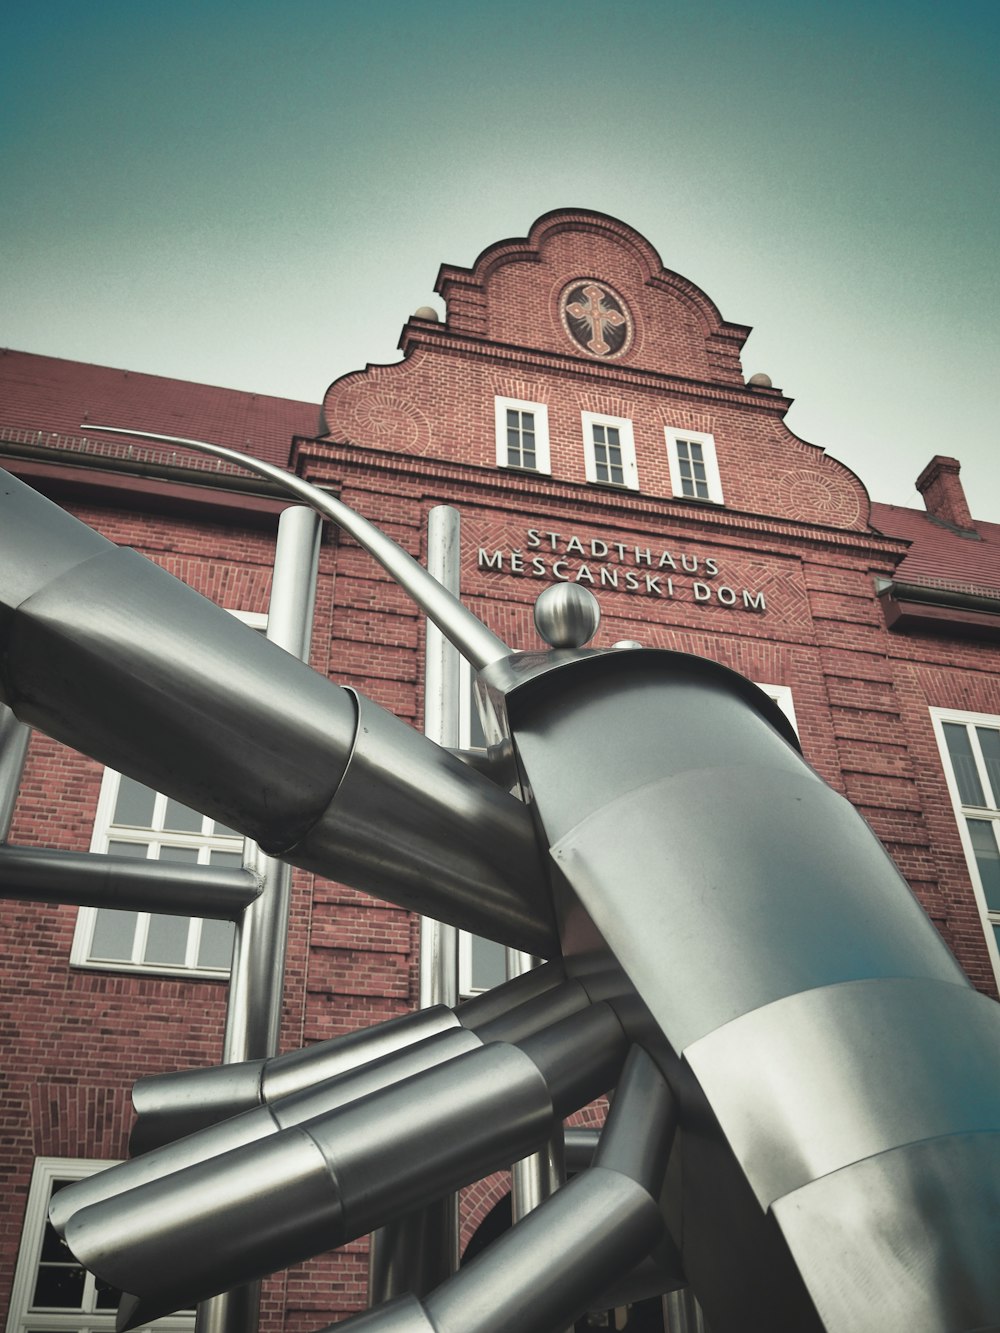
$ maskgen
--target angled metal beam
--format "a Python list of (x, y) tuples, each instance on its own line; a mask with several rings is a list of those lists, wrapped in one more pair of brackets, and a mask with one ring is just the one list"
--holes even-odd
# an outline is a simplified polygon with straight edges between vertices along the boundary
[(186, 447), (234, 462), (249, 471), (282, 485), (289, 493), (331, 519), (356, 540), (417, 603), (424, 612), (465, 657), (478, 669), (509, 655), (512, 650), (398, 544), (335, 497), (287, 471), (237, 451), (203, 441), (102, 425), (86, 424), (87, 433), (103, 432), (139, 438)]
[(202, 917), (236, 921), (261, 893), (261, 881), (246, 869), (193, 865), (174, 862), (6, 845), (0, 846), (0, 898)]

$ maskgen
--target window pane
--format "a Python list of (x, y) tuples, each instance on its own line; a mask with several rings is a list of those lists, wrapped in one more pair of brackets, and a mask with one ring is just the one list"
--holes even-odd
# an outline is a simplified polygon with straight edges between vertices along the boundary
[(116, 1310), (120, 1302), (122, 1294), (121, 1290), (110, 1285), (100, 1278), (95, 1278), (96, 1292), (96, 1309), (101, 1310)]
[(222, 824), (216, 821), (211, 826), (214, 834), (221, 836), (243, 837), (238, 831)]
[(971, 745), (966, 726), (954, 723), (943, 723), (943, 729), (962, 804), (982, 807), (985, 803), (981, 786), (974, 762)]
[(183, 965), (185, 961), (190, 922), (190, 918), (158, 915), (150, 915), (144, 959), (147, 963), (157, 963), (173, 965)]
[(1000, 808), (1000, 730), (993, 728), (977, 727), (976, 730), (992, 790), (993, 807)]
[(90, 956), (97, 959), (120, 960), (130, 960), (132, 956), (133, 946), (138, 913), (134, 911), (126, 911), (102, 908), (98, 910), (90, 952)]
[(471, 940), (471, 983), (474, 989), (488, 989), (505, 981), (506, 977), (505, 948), (496, 942), (473, 936)]
[(202, 815), (168, 797), (164, 822), (164, 828), (170, 830), (200, 833), (202, 829)]
[(32, 1302), (33, 1307), (39, 1307), (80, 1310), (82, 1302), (85, 1278), (85, 1272), (81, 1266), (73, 1264), (66, 1266), (40, 1266)]
[(978, 869), (980, 874), (987, 906), (990, 911), (1000, 911), (1000, 855), (997, 844), (994, 825), (991, 821), (966, 819)]
[(202, 923), (197, 963), (198, 967), (227, 969), (231, 964), (235, 928), (232, 922), (205, 919)]
[(137, 859), (146, 859), (148, 855), (149, 844), (140, 842), (128, 842), (116, 840), (111, 840), (108, 845), (109, 854)]
[(243, 863), (243, 857), (242, 852), (221, 850), (213, 849), (210, 853), (210, 864), (214, 866), (219, 866), (241, 868)]
[(46, 1222), (44, 1232), (40, 1259), (42, 1263), (75, 1264), (76, 1260), (63, 1239), (57, 1233), (51, 1223)]
[(164, 861), (178, 862), (190, 864), (198, 864), (199, 851), (196, 847), (177, 846), (162, 844), (160, 850), (159, 860)]
[(141, 827), (151, 827), (156, 793), (123, 774), (120, 779), (113, 822), (119, 824)]

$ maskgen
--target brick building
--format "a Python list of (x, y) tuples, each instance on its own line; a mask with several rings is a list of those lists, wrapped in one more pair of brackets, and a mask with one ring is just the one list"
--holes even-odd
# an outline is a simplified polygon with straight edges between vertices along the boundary
[[(972, 519), (954, 458), (933, 458), (918, 480), (926, 512), (871, 502), (861, 478), (783, 424), (790, 401), (763, 376), (745, 377), (739, 355), (749, 329), (726, 322), (705, 293), (664, 267), (649, 242), (604, 215), (562, 210), (539, 219), (528, 237), (490, 246), (471, 269), (442, 267), (436, 285), (448, 314), (419, 311), (403, 328), (401, 362), (359, 370), (333, 383), (317, 406), (13, 352), (0, 355), (2, 464), (118, 543), (133, 546), (219, 604), (259, 625), (266, 614), (277, 515), (287, 502), (273, 486), (201, 455), (87, 433), (88, 422), (202, 438), (258, 454), (329, 488), (420, 557), (430, 508), (447, 502), (462, 513), (462, 597), (509, 644), (537, 648), (531, 606), (552, 580), (577, 581), (597, 593), (604, 613), (596, 646), (627, 640), (713, 657), (767, 687), (796, 724), (806, 758), (866, 816), (977, 988), (996, 995), (1000, 922), (1000, 527)], [(125, 1155), (132, 1080), (143, 1074), (219, 1060), (230, 936), (221, 924), (13, 901), (4, 912), (2, 1131), (9, 1178), (0, 1224), (0, 1316), (10, 1307), (8, 1333), (112, 1328), (113, 1302), (43, 1242), (44, 1204), (53, 1185)], [(290, 1049), (400, 1013), (416, 1004), (417, 922), (403, 910), (295, 871), (281, 1047)], [(11, 826), (10, 843), (225, 864), (239, 861), (241, 842), (226, 831), (36, 734)], [(406, 598), (351, 540), (327, 530), (322, 547), (311, 665), (421, 726), (424, 622)], [(358, 1242), (265, 1283), (263, 1333), (307, 1333), (361, 1306), (365, 1293), (365, 1245)], [(507, 1188), (499, 1177), (466, 1192), (464, 1234), (470, 1236)], [(465, 986), (492, 984), (497, 958), (486, 947), (468, 955)], [(188, 1315), (163, 1327), (189, 1329)]]

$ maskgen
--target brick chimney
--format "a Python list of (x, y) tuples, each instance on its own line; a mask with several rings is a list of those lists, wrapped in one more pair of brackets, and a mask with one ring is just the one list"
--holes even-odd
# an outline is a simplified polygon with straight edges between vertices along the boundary
[(976, 531), (959, 476), (960, 464), (957, 459), (940, 455), (934, 457), (916, 480), (916, 487), (922, 494), (927, 511), (932, 517), (953, 528), (967, 532)]

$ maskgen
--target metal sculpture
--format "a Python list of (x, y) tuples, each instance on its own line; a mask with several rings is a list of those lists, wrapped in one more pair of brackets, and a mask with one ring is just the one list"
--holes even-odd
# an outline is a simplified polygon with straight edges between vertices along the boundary
[(269, 1061), (161, 1076), (136, 1085), (136, 1159), (59, 1193), (51, 1216), (81, 1262), (126, 1293), (118, 1325), (124, 1330), (359, 1235), (543, 1146), (566, 1113), (618, 1085), (594, 1165), (443, 1285), (347, 1321), (369, 1333), (548, 1333), (599, 1302), (618, 1278), (655, 1292), (690, 1282), (715, 1333), (752, 1329), (839, 1333), (1000, 1330), (1000, 1008), (970, 987), (866, 823), (804, 763), (784, 717), (754, 685), (716, 663), (662, 650), (583, 650), (580, 605), (559, 605), (547, 621), (552, 651), (514, 654), (397, 547), (327, 496), (319, 503), (379, 557), (474, 664), (493, 739), (490, 774), (478, 772), (361, 697), (332, 685), (133, 553), (118, 549), (11, 478), (0, 487), (0, 694), (21, 719), (248, 834), (275, 856), (552, 960), (544, 967), (454, 1011), (443, 1007)]

